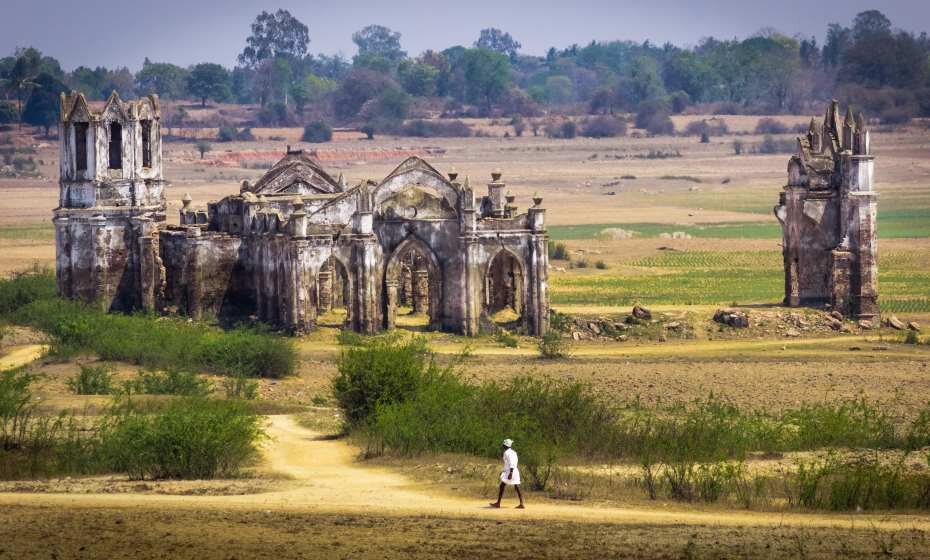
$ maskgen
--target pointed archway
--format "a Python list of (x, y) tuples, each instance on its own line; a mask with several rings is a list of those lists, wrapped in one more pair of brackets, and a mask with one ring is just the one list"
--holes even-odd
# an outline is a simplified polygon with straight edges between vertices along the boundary
[(496, 323), (504, 325), (521, 325), (525, 322), (526, 286), (524, 268), (519, 258), (510, 250), (502, 248), (497, 252), (488, 265), (484, 280), (484, 294), (483, 303), (484, 311), (490, 319)]
[(401, 304), (401, 296), (405, 290), (405, 280), (409, 278), (406, 297), (414, 313), (426, 313), (429, 318), (428, 324), (430, 329), (439, 329), (442, 324), (442, 269), (435, 254), (426, 243), (419, 239), (411, 236), (406, 239), (395, 248), (385, 268), (384, 281), (384, 312), (385, 328), (392, 329), (397, 326), (398, 309)]

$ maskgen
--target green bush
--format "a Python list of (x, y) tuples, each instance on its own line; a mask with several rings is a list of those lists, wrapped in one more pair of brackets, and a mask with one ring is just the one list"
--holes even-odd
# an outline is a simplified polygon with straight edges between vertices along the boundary
[(565, 243), (554, 243), (548, 245), (549, 259), (554, 260), (570, 260), (570, 256), (566, 247)]
[(258, 394), (258, 390), (259, 386), (257, 381), (251, 380), (243, 375), (228, 378), (223, 381), (223, 385), (227, 398), (232, 399), (239, 399), (252, 400), (256, 398)]
[(111, 393), (113, 389), (113, 373), (112, 368), (104, 364), (96, 366), (81, 365), (79, 373), (66, 382), (70, 390), (79, 395), (106, 395)]
[(308, 124), (304, 127), (304, 131), (301, 140), (305, 142), (316, 143), (328, 142), (332, 140), (332, 130), (329, 125), (322, 121), (315, 121)]
[(105, 419), (100, 427), (101, 452), (115, 472), (123, 473), (134, 479), (189, 478), (214, 478), (234, 475), (258, 454), (257, 444), (264, 434), (260, 418), (245, 403), (235, 400), (220, 401), (194, 398), (186, 398), (171, 403), (156, 414), (146, 415), (127, 407), (117, 410)]
[(910, 344), (915, 345), (919, 344), (919, 337), (916, 331), (910, 330), (906, 333), (904, 340), (904, 344)]
[(599, 260), (595, 262), (595, 268), (600, 270), (604, 270), (608, 268), (608, 266), (603, 260)]
[(333, 381), (333, 393), (349, 424), (357, 424), (369, 418), (377, 406), (400, 402), (413, 398), (426, 379), (438, 375), (442, 371), (436, 364), (425, 339), (418, 337), (402, 340), (399, 335), (388, 335), (372, 338), (357, 346), (349, 347), (343, 350), (338, 361), (338, 375)]
[(125, 381), (122, 387), (122, 392), (128, 395), (137, 394), (160, 395), (173, 395), (195, 397), (205, 397), (213, 390), (210, 382), (199, 377), (195, 373), (171, 369), (161, 372), (157, 371), (147, 372), (139, 371), (136, 379)]
[(519, 345), (519, 339), (515, 336), (504, 329), (499, 329), (495, 335), (495, 341), (505, 347), (510, 348), (517, 348)]
[(8, 318), (15, 311), (24, 306), (37, 300), (50, 299), (56, 297), (57, 293), (54, 274), (50, 271), (42, 269), (34, 269), (30, 272), (17, 275), (10, 279), (0, 281), (0, 317)]
[(570, 350), (569, 342), (563, 338), (561, 333), (557, 330), (551, 330), (539, 338), (538, 345), (540, 356), (546, 359), (555, 359), (568, 357)]
[(587, 259), (581, 259), (579, 260), (574, 262), (574, 267), (579, 268), (586, 268), (590, 265)]
[[(109, 361), (123, 361), (152, 368), (170, 368), (196, 371), (205, 370), (222, 374), (255, 377), (282, 377), (292, 374), (296, 365), (296, 352), (291, 341), (285, 338), (251, 329), (240, 328), (224, 331), (202, 324), (144, 314), (129, 315), (109, 313), (74, 302), (56, 298), (28, 301), (34, 294), (27, 289), (13, 292), (9, 300), (27, 302), (10, 315), (15, 322), (36, 328), (54, 336), (56, 347), (74, 350), (88, 350)], [(0, 282), (0, 293), (5, 285)]]

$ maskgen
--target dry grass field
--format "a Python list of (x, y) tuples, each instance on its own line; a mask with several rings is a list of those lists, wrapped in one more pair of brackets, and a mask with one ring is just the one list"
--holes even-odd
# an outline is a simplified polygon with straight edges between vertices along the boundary
[[(369, 141), (354, 133), (338, 133), (332, 143), (314, 146), (298, 143), (299, 129), (253, 129), (257, 142), (215, 143), (202, 161), (191, 142), (165, 143), (170, 221), (176, 222), (181, 198), (189, 192), (197, 205), (238, 191), (241, 180), (255, 180), (289, 144), (351, 155), (324, 162), (333, 175), (344, 173), (350, 185), (386, 175), (402, 158), (353, 156), (430, 149), (426, 159), (443, 172), (454, 168), (474, 186), (487, 182), (498, 167), (520, 207), (527, 208), (534, 193), (543, 196), (552, 243), (565, 243), (571, 260), (552, 260), (550, 275), (552, 308), (576, 317), (622, 320), (634, 303), (643, 303), (668, 320), (687, 323), (687, 337), (648, 332), (624, 340), (587, 337), (573, 343), (569, 359), (540, 360), (534, 339), (519, 337), (516, 349), (488, 337), (469, 339), (441, 333), (424, 333), (444, 363), (466, 354), (459, 367), (469, 381), (505, 380), (521, 374), (589, 383), (606, 400), (652, 404), (691, 401), (714, 395), (742, 407), (777, 411), (805, 404), (859, 398), (878, 403), (901, 421), (912, 419), (930, 403), (930, 344), (902, 345), (902, 333), (888, 329), (837, 333), (811, 328), (798, 337), (786, 336), (782, 292), (780, 230), (771, 210), (786, 179), (787, 155), (734, 155), (735, 140), (750, 146), (763, 140), (752, 132), (759, 117), (724, 116), (731, 133), (702, 144), (693, 136), (559, 140), (514, 134), (503, 122), (470, 122), (493, 136), (449, 139), (379, 138)], [(359, 463), (345, 441), (333, 472), (357, 468), (376, 487), (356, 495), (339, 494), (340, 481), (314, 471), (314, 453), (326, 454), (309, 432), (300, 432), (276, 416), (264, 460), (245, 480), (217, 486), (193, 481), (173, 488), (135, 488), (124, 479), (0, 488), (0, 558), (158, 557), (197, 558), (384, 558), (469, 557), (504, 554), (519, 558), (595, 557), (734, 558), (926, 557), (930, 535), (926, 513), (786, 516), (782, 511), (744, 513), (731, 507), (649, 502), (641, 497), (568, 500), (541, 493), (533, 496), (540, 508), (524, 517), (478, 509), (489, 487), (461, 476), (449, 476), (465, 459), (447, 456)], [(927, 343), (930, 315), (930, 128), (918, 122), (897, 130), (878, 130), (873, 137), (879, 205), (880, 289), (883, 312), (925, 325), (919, 340)], [(50, 216), (57, 203), (57, 143), (17, 134), (16, 145), (31, 147), (39, 164), (36, 177), (0, 177), (0, 276), (32, 266), (53, 266), (54, 244)], [(327, 326), (297, 341), (301, 362), (296, 376), (259, 382), (258, 401), (270, 415), (315, 410), (326, 421), (310, 425), (317, 431), (333, 431), (331, 384), (341, 347), (336, 326)], [(30, 366), (43, 413), (73, 411), (93, 417), (106, 405), (104, 397), (72, 395), (65, 382), (94, 357), (66, 361), (38, 360)], [(744, 333), (722, 332), (710, 319), (717, 306), (742, 305), (763, 324)], [(0, 341), (0, 357), (26, 356), (47, 340), (35, 332), (14, 327)], [(115, 363), (117, 379), (131, 379), (137, 368)], [(709, 116), (677, 116), (677, 129)], [(791, 126), (807, 123), (809, 117), (776, 117)], [(390, 508), (394, 498), (413, 506)], [(288, 441), (294, 456), (280, 455)]]

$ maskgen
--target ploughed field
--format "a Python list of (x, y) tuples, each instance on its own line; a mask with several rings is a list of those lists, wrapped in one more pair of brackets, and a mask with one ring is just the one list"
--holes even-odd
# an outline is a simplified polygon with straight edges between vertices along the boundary
[[(715, 459), (702, 457), (691, 476), (728, 487), (718, 499), (673, 497), (660, 475), (658, 500), (650, 500), (641, 482), (640, 458), (562, 457), (546, 491), (531, 491), (527, 518), (479, 509), (494, 494), (494, 460), (463, 453), (388, 454), (360, 462), (357, 453), (371, 450), (371, 441), (358, 435), (323, 446), (313, 434), (336, 434), (341, 422), (331, 388), (339, 357), (348, 347), (338, 328), (342, 318), (334, 312), (318, 331), (295, 341), (299, 361), (293, 376), (255, 381), (253, 409), (274, 416), (260, 456), (233, 479), (135, 482), (120, 474), (0, 482), (3, 507), (0, 558), (94, 556), (119, 549), (124, 557), (228, 557), (233, 548), (239, 557), (471, 557), (484, 553), (548, 557), (618, 556), (808, 558), (867, 555), (920, 558), (930, 544), (926, 509), (878, 504), (859, 514), (831, 501), (836, 491), (817, 501), (793, 503), (783, 474), (803, 463), (833, 482), (849, 464), (880, 480), (899, 459), (909, 476), (928, 472), (927, 448), (906, 451), (908, 433), (919, 431), (930, 397), (930, 132), (922, 123), (873, 135), (879, 201), (880, 299), (884, 316), (921, 325), (916, 344), (905, 344), (905, 330), (860, 328), (852, 320), (835, 329), (822, 311), (782, 309), (781, 233), (772, 211), (786, 177), (787, 155), (734, 155), (733, 142), (756, 143), (755, 117), (722, 117), (736, 134), (712, 138), (708, 145), (692, 137), (551, 140), (542, 137), (504, 138), (505, 125), (482, 121), (492, 137), (456, 139), (378, 138), (368, 141), (341, 134), (322, 148), (348, 157), (323, 162), (335, 174), (344, 173), (350, 185), (387, 174), (403, 158), (389, 155), (420, 149), (441, 172), (454, 167), (474, 185), (489, 181), (489, 171), (499, 167), (522, 209), (536, 193), (544, 198), (552, 244), (564, 244), (564, 258), (550, 260), (551, 307), (568, 316), (569, 358), (542, 360), (535, 340), (520, 336), (467, 338), (423, 331), (440, 365), (454, 364), (468, 384), (506, 384), (519, 375), (585, 384), (598, 398), (621, 406), (627, 416), (645, 410), (684, 422), (748, 426), (748, 430), (787, 425), (792, 434), (819, 430), (836, 435), (836, 443), (799, 443), (757, 434), (761, 446), (739, 456), (740, 472), (721, 475)], [(50, 218), (57, 201), (57, 144), (17, 135), (17, 145), (34, 145), (39, 177), (0, 177), (0, 274), (54, 263), (54, 238)], [(215, 143), (202, 162), (191, 143), (165, 143), (170, 221), (176, 222), (181, 198), (189, 192), (197, 205), (238, 191), (241, 179), (255, 180), (300, 133), (297, 129), (253, 129), (258, 142)], [(74, 394), (73, 381), (84, 369), (102, 366), (96, 355), (77, 354), (46, 357), (27, 365), (41, 417), (72, 411), (87, 426), (106, 415), (110, 396)], [(6, 366), (33, 359), (50, 339), (26, 327), (4, 327), (0, 355)], [(118, 361), (107, 364), (114, 386), (145, 387), (138, 365)], [(750, 329), (729, 329), (711, 320), (719, 307), (739, 307), (749, 314)], [(196, 372), (218, 399), (230, 394), (229, 377)], [(651, 308), (653, 320), (626, 324), (634, 303)], [(177, 396), (134, 396), (155, 410)], [(761, 487), (749, 504), (738, 485), (748, 480)], [(400, 317), (407, 331), (421, 332), (425, 319)], [(203, 392), (204, 386), (184, 377), (168, 380)], [(775, 117), (791, 125), (807, 122), (805, 117)], [(702, 117), (682, 116), (677, 128)], [(722, 401), (738, 410), (713, 408)]]

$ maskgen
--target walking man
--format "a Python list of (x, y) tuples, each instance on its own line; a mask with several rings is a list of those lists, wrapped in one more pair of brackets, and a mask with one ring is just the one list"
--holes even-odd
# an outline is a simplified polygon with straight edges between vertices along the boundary
[(523, 509), (525, 508), (520, 486), (520, 473), (518, 467), (518, 457), (516, 452), (512, 449), (513, 441), (509, 438), (504, 440), (502, 444), (503, 460), (503, 470), (500, 477), (499, 493), (497, 501), (489, 504), (494, 508), (500, 508), (504, 490), (507, 485), (513, 486), (519, 498), (519, 504), (516, 509)]

